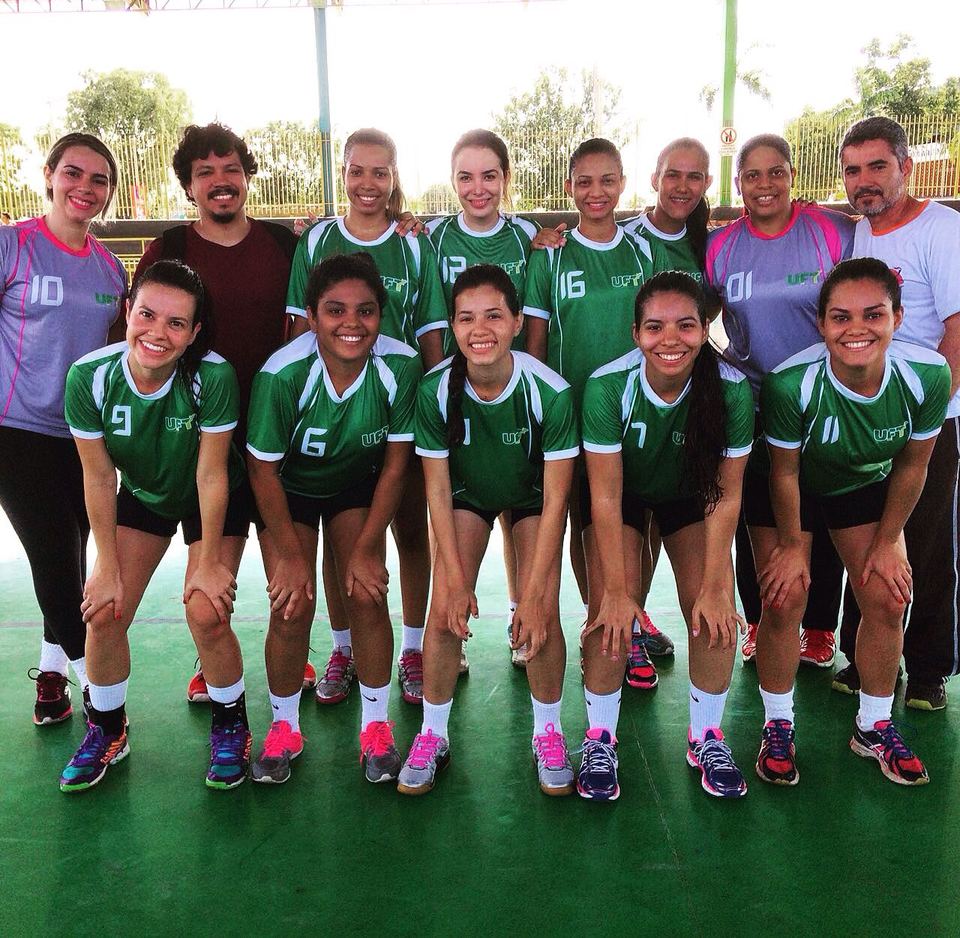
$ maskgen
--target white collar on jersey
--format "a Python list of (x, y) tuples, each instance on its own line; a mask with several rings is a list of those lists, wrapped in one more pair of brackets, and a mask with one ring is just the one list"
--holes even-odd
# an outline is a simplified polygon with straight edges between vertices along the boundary
[(685, 224), (679, 233), (673, 234), (664, 232), (657, 227), (652, 221), (650, 214), (642, 214), (638, 220), (641, 226), (646, 229), (657, 238), (664, 241), (678, 241), (682, 240), (686, 237), (687, 231)]
[(892, 362), (888, 353), (885, 357), (885, 368), (879, 391), (873, 396), (869, 397), (862, 395), (846, 386), (836, 377), (831, 365), (831, 359), (829, 351), (826, 356), (826, 370), (827, 378), (836, 390), (844, 397), (856, 403), (870, 403), (876, 401), (884, 392), (889, 382), (892, 370)]
[(342, 395), (339, 395), (333, 385), (322, 357), (318, 351), (318, 362), (321, 369), (324, 385), (328, 395), (335, 403), (342, 403), (353, 395), (362, 384), (370, 362), (369, 355), (365, 362), (363, 368), (353, 383), (345, 389)]
[(692, 378), (689, 378), (683, 389), (675, 401), (671, 403), (665, 402), (650, 385), (646, 375), (646, 371), (647, 363), (646, 358), (642, 358), (640, 370), (640, 381), (641, 387), (646, 398), (654, 405), (661, 408), (673, 408), (680, 404), (690, 391)]
[(480, 398), (476, 393), (468, 379), (465, 380), (464, 385), (465, 391), (472, 400), (483, 405), (490, 406), (498, 404), (509, 398), (515, 389), (520, 379), (521, 373), (521, 369), (514, 353), (510, 352), (513, 365), (513, 371), (510, 378), (503, 390), (498, 397), (493, 400), (487, 401)]
[(339, 229), (343, 237), (352, 243), (362, 246), (376, 246), (385, 242), (395, 232), (395, 223), (388, 223), (388, 227), (384, 233), (376, 239), (368, 241), (358, 239), (349, 232), (346, 227), (343, 216), (338, 216), (336, 221)]
[(464, 212), (459, 212), (456, 217), (457, 222), (461, 230), (466, 234), (472, 237), (481, 238), (491, 237), (497, 234), (504, 226), (506, 222), (503, 215), (499, 214), (497, 223), (490, 229), (486, 231), (476, 231), (467, 226), (464, 217)]
[(143, 400), (155, 400), (163, 398), (168, 394), (177, 375), (177, 370), (175, 369), (167, 381), (156, 391), (149, 394), (145, 394), (139, 391), (129, 368), (128, 359), (130, 354), (130, 350), (128, 347), (121, 357), (121, 364), (123, 373), (126, 381), (131, 391), (138, 397)]
[(590, 249), (600, 251), (608, 251), (613, 249), (619, 245), (624, 236), (624, 230), (618, 225), (614, 237), (610, 242), (600, 242), (594, 241), (584, 236), (578, 226), (569, 232), (570, 236), (584, 246)]

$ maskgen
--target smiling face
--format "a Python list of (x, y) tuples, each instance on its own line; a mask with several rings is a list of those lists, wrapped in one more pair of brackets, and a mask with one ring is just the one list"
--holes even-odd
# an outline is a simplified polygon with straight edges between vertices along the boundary
[(736, 178), (737, 186), (744, 200), (744, 205), (754, 222), (788, 220), (792, 209), (790, 193), (796, 171), (779, 151), (770, 146), (758, 146), (748, 154)]
[(900, 326), (903, 316), (902, 308), (895, 310), (884, 286), (873, 279), (846, 280), (834, 286), (828, 300), (824, 318), (817, 323), (835, 367), (838, 363), (845, 369), (862, 369), (881, 366), (896, 329)]
[(497, 363), (510, 353), (511, 344), (522, 328), (522, 316), (511, 311), (502, 292), (491, 285), (482, 285), (461, 291), (456, 298), (452, 329), (458, 346), (470, 365), (487, 367)]
[(565, 180), (564, 186), (567, 195), (572, 198), (582, 219), (587, 220), (595, 224), (613, 220), (615, 211), (626, 181), (618, 161), (611, 153), (592, 153), (579, 158), (573, 167), (572, 178)]
[(849, 145), (842, 151), (841, 160), (844, 183), (849, 202), (857, 211), (868, 217), (877, 217), (895, 206), (904, 196), (907, 181), (914, 166), (909, 156), (901, 167), (894, 152), (885, 140), (867, 140), (861, 145)]
[(336, 362), (342, 365), (355, 365), (363, 362), (368, 356), (379, 334), (381, 311), (376, 297), (369, 285), (358, 279), (345, 279), (329, 286), (319, 297), (315, 309), (308, 307), (307, 316), (310, 327), (316, 336), (319, 351), (328, 364)]
[(389, 152), (385, 147), (373, 144), (355, 144), (345, 156), (345, 164), (343, 170), (343, 179), (351, 212), (370, 217), (378, 217), (386, 216), (388, 203), (395, 186), (395, 173)]
[(247, 198), (249, 178), (246, 174), (239, 156), (233, 151), (221, 157), (211, 151), (205, 158), (193, 160), (191, 167), (191, 182), (186, 194), (196, 205), (202, 219), (224, 224), (231, 222), (243, 209)]
[(507, 180), (496, 153), (487, 147), (468, 146), (461, 149), (454, 159), (452, 181), (464, 213), (467, 226), (479, 230), (487, 230), (496, 222), (506, 186)]
[(646, 361), (648, 377), (652, 380), (660, 379), (671, 382), (685, 381), (691, 373), (697, 356), (708, 337), (707, 328), (701, 323), (695, 301), (687, 295), (672, 291), (656, 292), (644, 303), (640, 325), (634, 327), (633, 334), (635, 343), (642, 352)]
[(53, 210), (71, 224), (87, 224), (102, 211), (112, 197), (113, 189), (109, 164), (103, 156), (84, 146), (72, 146), (65, 150), (55, 168), (43, 167), (47, 188), (51, 195)]
[(657, 207), (671, 220), (681, 225), (685, 223), (702, 198), (712, 182), (704, 156), (699, 150), (689, 147), (677, 147), (669, 152), (651, 178), (651, 185), (657, 193)]
[(130, 362), (134, 371), (166, 379), (174, 371), (177, 362), (196, 338), (200, 328), (199, 323), (195, 325), (196, 300), (191, 294), (176, 287), (149, 281), (141, 286), (127, 312), (126, 340), (130, 350)]

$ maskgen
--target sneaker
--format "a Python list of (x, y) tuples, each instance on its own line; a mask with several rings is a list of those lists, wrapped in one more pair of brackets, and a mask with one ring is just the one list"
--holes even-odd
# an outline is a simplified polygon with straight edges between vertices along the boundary
[(421, 733), (416, 735), (399, 774), (397, 788), (398, 792), (409, 795), (420, 795), (428, 793), (434, 786), (437, 773), (448, 765), (450, 757), (448, 741), (444, 738), (433, 734), (432, 730), (428, 730), (425, 734)]
[(832, 667), (836, 654), (834, 633), (829, 631), (814, 629), (802, 629), (800, 635), (800, 663), (822, 668)]
[(669, 656), (674, 654), (674, 644), (670, 638), (655, 626), (647, 612), (643, 609), (642, 613), (640, 638), (649, 656)]
[[(850, 695), (858, 695), (861, 688), (860, 676), (855, 664), (851, 663), (835, 673), (831, 685), (833, 690)], [(898, 666), (898, 672), (895, 685), (895, 689), (899, 687), (902, 682), (903, 672), (902, 666)]]
[(532, 742), (533, 755), (537, 770), (540, 790), (545, 794), (551, 796), (563, 796), (571, 794), (574, 789), (574, 774), (568, 754), (564, 735), (556, 730), (553, 723), (547, 723), (543, 734), (534, 736)]
[(245, 779), (249, 768), (252, 737), (248, 727), (241, 719), (232, 725), (214, 727), (210, 735), (210, 746), (211, 754), (209, 768), (205, 778), (207, 787), (224, 790), (238, 787)]
[(36, 682), (36, 699), (33, 718), (34, 725), (47, 725), (59, 723), (68, 719), (72, 713), (71, 696), (66, 676), (55, 671), (42, 671), (32, 667), (28, 672), (28, 677)]
[(402, 699), (408, 703), (416, 705), (422, 705), (423, 699), (423, 656), (420, 650), (407, 649), (401, 652), (398, 663), (398, 678), (401, 688)]
[(757, 651), (757, 636), (759, 624), (748, 624), (747, 631), (741, 646), (741, 653), (744, 663), (748, 663), (754, 661)]
[(655, 668), (649, 656), (641, 634), (635, 633), (632, 635), (631, 648), (628, 657), (626, 673), (626, 681), (629, 686), (645, 690), (653, 689), (658, 683), (658, 676)]
[(336, 704), (346, 699), (348, 695), (355, 676), (355, 665), (351, 646), (343, 646), (338, 648), (334, 648), (327, 662), (323, 677), (316, 686), (316, 699), (319, 704)]
[(458, 677), (461, 676), (468, 675), (470, 666), (466, 655), (464, 645), (461, 645), (460, 659), (458, 666)]
[(747, 794), (747, 785), (740, 770), (735, 763), (730, 750), (724, 739), (722, 731), (718, 728), (709, 728), (705, 732), (703, 741), (693, 740), (688, 733), (688, 748), (686, 756), (687, 763), (692, 767), (701, 770), (701, 787), (710, 795), (723, 798), (740, 798)]
[(614, 801), (619, 797), (620, 791), (617, 776), (618, 762), (616, 750), (616, 741), (606, 729), (590, 729), (587, 733), (583, 743), (581, 764), (577, 777), (576, 787), (580, 796), (586, 799), (602, 801)]
[(197, 670), (189, 682), (186, 696), (189, 703), (209, 703), (211, 699), (208, 690), (202, 669), (198, 666)]
[(854, 733), (850, 741), (851, 750), (862, 757), (875, 759), (884, 775), (890, 780), (900, 785), (920, 785), (929, 783), (928, 773), (920, 760), (905, 743), (893, 723), (889, 720), (875, 722), (873, 730), (863, 731), (855, 721)]
[(792, 722), (784, 719), (776, 719), (767, 722), (763, 728), (761, 745), (756, 764), (757, 775), (763, 780), (772, 784), (794, 786), (800, 781), (795, 759), (795, 732)]
[(360, 733), (361, 761), (366, 779), (372, 783), (378, 783), (397, 780), (403, 762), (395, 746), (392, 730), (394, 723), (390, 721), (375, 721), (368, 724), (366, 728)]
[(526, 669), (527, 663), (527, 657), (529, 650), (529, 645), (526, 643), (518, 648), (511, 648), (511, 664), (515, 667), (521, 669)]
[(90, 789), (103, 778), (109, 766), (115, 764), (125, 758), (130, 753), (126, 725), (119, 735), (108, 734), (99, 725), (88, 723), (86, 734), (80, 746), (61, 774), (59, 781), (60, 791), (68, 793)]
[(301, 732), (293, 730), (287, 721), (277, 721), (272, 724), (267, 734), (259, 758), (250, 766), (250, 775), (253, 781), (262, 783), (277, 784), (285, 783), (291, 776), (291, 762), (302, 753), (304, 740)]
[(947, 703), (947, 698), (944, 679), (941, 678), (933, 683), (929, 683), (908, 679), (905, 695), (905, 705), (910, 708), (931, 711), (945, 710)]
[(304, 691), (309, 691), (314, 689), (317, 684), (317, 673), (314, 665), (308, 660), (305, 665), (303, 682), (302, 687)]

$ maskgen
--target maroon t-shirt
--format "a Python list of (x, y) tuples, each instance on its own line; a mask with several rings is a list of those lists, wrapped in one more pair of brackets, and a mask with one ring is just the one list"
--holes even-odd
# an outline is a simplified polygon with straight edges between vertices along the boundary
[[(261, 222), (252, 219), (250, 231), (240, 243), (228, 248), (206, 240), (197, 234), (193, 225), (187, 225), (184, 255), (181, 259), (199, 274), (211, 298), (215, 330), (214, 350), (230, 362), (237, 373), (241, 396), (241, 421), (235, 433), (235, 440), (241, 447), (245, 437), (246, 417), (253, 378), (269, 355), (284, 342), (286, 295), (290, 272), (290, 261), (278, 242)], [(163, 238), (158, 238), (149, 245), (137, 268), (134, 280), (150, 265), (163, 257)], [(291, 257), (297, 237), (289, 231)]]

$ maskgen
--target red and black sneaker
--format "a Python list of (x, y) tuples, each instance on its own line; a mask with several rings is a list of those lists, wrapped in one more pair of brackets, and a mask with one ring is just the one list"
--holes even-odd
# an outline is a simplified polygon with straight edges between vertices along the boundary
[(42, 671), (32, 667), (27, 673), (30, 678), (36, 682), (36, 691), (37, 695), (34, 710), (33, 722), (39, 726), (59, 723), (68, 719), (72, 713), (71, 697), (67, 677), (55, 671)]
[(855, 730), (850, 742), (850, 747), (853, 752), (865, 758), (875, 759), (884, 775), (893, 782), (902, 785), (920, 785), (929, 783), (929, 776), (922, 762), (904, 742), (892, 721), (884, 720), (875, 723), (873, 730), (863, 731), (855, 721)]
[(658, 682), (657, 671), (650, 658), (642, 638), (639, 634), (635, 633), (632, 636), (631, 648), (628, 658), (626, 674), (626, 680), (629, 686), (640, 689), (649, 690), (655, 688)]
[(744, 663), (748, 663), (754, 661), (757, 651), (757, 642), (758, 624), (752, 623), (747, 625), (747, 631), (741, 646), (741, 653)]
[(763, 728), (761, 745), (756, 764), (757, 775), (763, 780), (772, 784), (794, 786), (800, 781), (795, 759), (795, 732), (792, 722), (784, 719), (775, 719), (767, 722)]

